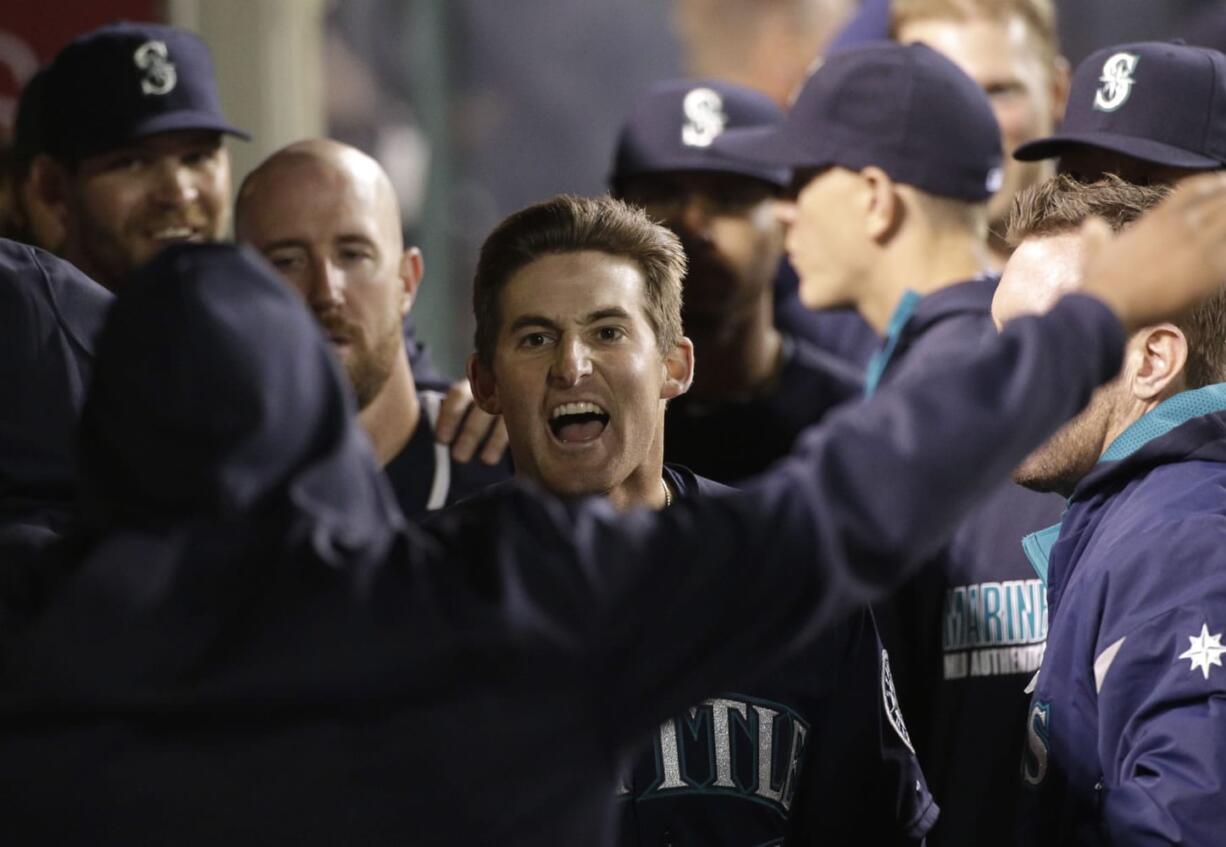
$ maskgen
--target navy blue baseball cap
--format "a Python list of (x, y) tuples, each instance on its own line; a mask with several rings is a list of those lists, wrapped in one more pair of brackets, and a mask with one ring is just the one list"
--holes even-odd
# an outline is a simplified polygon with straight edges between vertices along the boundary
[(41, 128), (43, 151), (58, 157), (74, 159), (103, 152), (155, 133), (188, 129), (211, 130), (248, 139), (249, 135), (231, 125), (222, 114), (212, 61), (206, 45), (194, 34), (170, 26), (121, 22), (102, 27), (76, 38), (63, 48), (49, 66), (41, 94), (43, 101)]
[(675, 80), (655, 84), (640, 97), (620, 133), (610, 183), (614, 185), (628, 176), (673, 171), (723, 172), (753, 177), (780, 187), (790, 183), (791, 171), (787, 167), (760, 164), (728, 155), (712, 144), (723, 133), (737, 128), (781, 125), (784, 120), (783, 111), (766, 95), (748, 88), (716, 80)]
[(1217, 169), (1226, 165), (1226, 56), (1215, 50), (1178, 43), (1144, 42), (1108, 47), (1091, 54), (1076, 67), (1064, 118), (1057, 134), (1019, 146), (1013, 153), (1016, 160), (1031, 161), (1060, 156), (1074, 149), (1088, 147), (1115, 152), (1160, 165), (1191, 169)]
[(833, 53), (806, 81), (784, 123), (778, 127), (729, 131), (715, 142), (717, 149), (763, 163), (800, 168), (839, 166), (854, 170), (877, 166), (895, 180), (934, 195), (974, 202), (986, 201), (1000, 186), (1002, 158), (1000, 131), (984, 91), (948, 59), (923, 44), (874, 43)]

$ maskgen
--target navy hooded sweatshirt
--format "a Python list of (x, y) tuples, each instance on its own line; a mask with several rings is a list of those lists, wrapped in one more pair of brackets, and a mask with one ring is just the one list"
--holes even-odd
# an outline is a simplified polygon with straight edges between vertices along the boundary
[(403, 523), (354, 417), (343, 377), (310, 315), (263, 264), (234, 247), (189, 245), (166, 249), (126, 287), (106, 321), (81, 428), (81, 473), (88, 534), (57, 546), (41, 566), (54, 577), (40, 605), (24, 610), (0, 648), (0, 818), (14, 844), (602, 844), (614, 825), (617, 777), (640, 741), (664, 720), (750, 673), (769, 673), (815, 634), (886, 591), (934, 552), (965, 511), (1118, 369), (1124, 332), (1108, 308), (1091, 298), (1070, 296), (1047, 317), (1019, 319), (977, 358), (837, 415), (803, 439), (797, 452), (746, 493), (686, 499), (661, 513), (616, 514), (602, 501), (562, 503), (520, 484), (429, 533)]
[(70, 521), (76, 490), (73, 451), (75, 434), (92, 368), (94, 340), (113, 296), (71, 265), (37, 248), (0, 238), (0, 562), (41, 546), (59, 534)]
[(1046, 582), (1051, 619), (1049, 639), (1030, 710), (1023, 770), (1026, 834), (1021, 843), (1029, 845), (1215, 845), (1226, 843), (1226, 668), (1223, 663), (1226, 622), (1226, 383), (1174, 395), (1125, 430), (1074, 489), (1061, 524), (1027, 539), (1027, 549)]
[[(975, 847), (1008, 839), (1016, 827), (1018, 771), (1029, 699), (1026, 686), (1042, 658), (1047, 627), (1047, 610), (1042, 588), (1021, 548), (1020, 538), (1059, 519), (1064, 503), (1060, 496), (1030, 491), (1012, 482), (1003, 482), (977, 503), (932, 566), (923, 570), (879, 609), (884, 639), (892, 655), (903, 710), (942, 815), (928, 838), (932, 847)], [(884, 386), (915, 379), (973, 354), (997, 335), (989, 311), (998, 278), (984, 275), (919, 297), (906, 296), (896, 312), (882, 352), (870, 368), (869, 379)]]

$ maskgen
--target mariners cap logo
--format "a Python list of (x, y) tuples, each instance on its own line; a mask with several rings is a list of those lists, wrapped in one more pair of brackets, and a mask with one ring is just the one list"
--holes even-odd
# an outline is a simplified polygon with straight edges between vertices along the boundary
[(1108, 112), (1115, 111), (1123, 105), (1128, 99), (1135, 81), (1133, 77), (1139, 58), (1136, 54), (1121, 52), (1109, 57), (1104, 64), (1100, 80), (1101, 86), (1096, 90), (1093, 109)]
[(135, 65), (142, 71), (141, 88), (145, 95), (164, 95), (173, 90), (177, 82), (176, 66), (168, 60), (168, 49), (164, 41), (150, 40), (141, 45), (135, 52), (133, 58)]
[(685, 122), (682, 128), (681, 139), (684, 146), (703, 148), (709, 147), (723, 131), (727, 124), (728, 119), (723, 107), (722, 96), (716, 91), (706, 87), (694, 89), (687, 93), (682, 105)]

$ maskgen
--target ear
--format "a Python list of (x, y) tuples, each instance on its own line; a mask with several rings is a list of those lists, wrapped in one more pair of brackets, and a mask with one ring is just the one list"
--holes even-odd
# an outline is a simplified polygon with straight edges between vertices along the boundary
[(1053, 126), (1058, 126), (1064, 116), (1069, 95), (1071, 71), (1069, 61), (1063, 56), (1056, 56), (1051, 71), (1051, 101)]
[(467, 375), (474, 399), (480, 409), (491, 415), (501, 415), (501, 408), (497, 391), (497, 383), (491, 368), (482, 363), (477, 354), (473, 352), (469, 358), (467, 364)]
[(399, 275), (402, 281), (404, 296), (401, 303), (401, 311), (402, 317), (408, 313), (412, 305), (424, 274), (424, 261), (421, 250), (414, 246), (405, 250), (400, 260)]
[(864, 197), (866, 233), (872, 240), (881, 243), (888, 241), (900, 224), (905, 211), (892, 180), (883, 170), (874, 166), (869, 166), (858, 172), (866, 188)]
[(1187, 341), (1182, 331), (1172, 324), (1165, 323), (1145, 328), (1136, 334), (1130, 344), (1133, 366), (1127, 370), (1128, 388), (1139, 401), (1158, 402), (1183, 389), (1185, 383), (1184, 370), (1187, 359)]
[(69, 174), (64, 165), (47, 155), (38, 153), (32, 160), (28, 179), (35, 199), (55, 220), (61, 228), (66, 228), (68, 217)]
[(661, 387), (660, 397), (664, 400), (672, 399), (686, 393), (692, 382), (695, 364), (693, 342), (684, 335), (664, 358), (665, 379)]

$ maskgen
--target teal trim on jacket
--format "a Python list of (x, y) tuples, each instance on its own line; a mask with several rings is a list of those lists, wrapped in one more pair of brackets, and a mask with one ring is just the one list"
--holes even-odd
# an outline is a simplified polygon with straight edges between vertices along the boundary
[(865, 379), (865, 397), (871, 396), (878, 386), (898, 343), (900, 336), (913, 315), (921, 299), (920, 295), (912, 290), (907, 290), (897, 304), (889, 322), (883, 347), (873, 355), (868, 364)]

